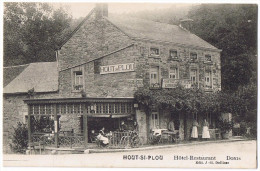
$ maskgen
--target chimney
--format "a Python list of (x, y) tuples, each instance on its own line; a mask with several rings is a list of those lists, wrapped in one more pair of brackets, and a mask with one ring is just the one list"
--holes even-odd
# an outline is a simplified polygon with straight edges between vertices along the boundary
[(104, 3), (97, 3), (96, 6), (96, 18), (99, 19), (103, 17), (108, 17), (108, 4)]
[(184, 19), (180, 20), (179, 28), (180, 27), (185, 30), (188, 31), (190, 31), (192, 27), (192, 24), (193, 20), (191, 19)]

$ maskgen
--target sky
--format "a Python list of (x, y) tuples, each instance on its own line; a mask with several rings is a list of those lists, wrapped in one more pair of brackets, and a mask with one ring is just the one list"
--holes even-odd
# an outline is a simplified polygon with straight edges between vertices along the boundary
[[(108, 6), (109, 13), (115, 13), (120, 14), (124, 13), (141, 11), (146, 10), (155, 10), (159, 9), (168, 8), (174, 4), (169, 3), (109, 3)], [(84, 17), (95, 7), (95, 3), (52, 3), (50, 4), (54, 6), (54, 8), (58, 8), (61, 6), (62, 6), (68, 9), (69, 13), (74, 17), (72, 18), (77, 18)], [(189, 4), (175, 4), (179, 8), (185, 7), (191, 5)]]

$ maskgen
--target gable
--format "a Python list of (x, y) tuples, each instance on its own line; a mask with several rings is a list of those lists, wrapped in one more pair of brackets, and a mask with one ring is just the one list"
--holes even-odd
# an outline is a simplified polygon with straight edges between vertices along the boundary
[(58, 57), (59, 67), (60, 71), (74, 66), (79, 65), (103, 56), (128, 45), (131, 44), (132, 40), (120, 30), (111, 23), (106, 20), (102, 17), (97, 19), (95, 13), (92, 13), (84, 22), (65, 44), (61, 47), (60, 52)]

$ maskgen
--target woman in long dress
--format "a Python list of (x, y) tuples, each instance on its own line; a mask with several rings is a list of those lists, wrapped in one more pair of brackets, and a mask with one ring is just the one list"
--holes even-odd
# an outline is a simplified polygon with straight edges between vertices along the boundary
[(103, 126), (102, 129), (100, 131), (98, 137), (97, 135), (98, 140), (102, 142), (104, 146), (105, 145), (108, 145), (109, 143), (109, 141), (104, 132), (105, 128)]
[(197, 127), (199, 126), (197, 121), (194, 119), (193, 124), (191, 136), (191, 138), (196, 139), (198, 138), (198, 128)]
[(208, 130), (209, 124), (206, 120), (207, 119), (204, 119), (203, 128), (202, 135), (202, 139), (206, 139), (206, 140), (210, 138), (209, 129)]

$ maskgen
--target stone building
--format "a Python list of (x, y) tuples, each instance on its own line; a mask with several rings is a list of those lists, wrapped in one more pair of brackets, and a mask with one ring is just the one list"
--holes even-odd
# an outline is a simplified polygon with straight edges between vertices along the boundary
[[(150, 129), (159, 128), (167, 128), (168, 122), (172, 114), (177, 121), (176, 128), (179, 132), (181, 139), (184, 139), (184, 116), (177, 113), (173, 114), (169, 111), (164, 111), (155, 109), (152, 113), (148, 115), (136, 104), (134, 104), (134, 92), (140, 87), (145, 87), (161, 89), (166, 88), (174, 88), (178, 82), (188, 88), (195, 85), (210, 92), (221, 90), (221, 83), (220, 50), (180, 26), (109, 14), (107, 5), (102, 4), (95, 7), (83, 20), (56, 51), (57, 65), (53, 66), (57, 72), (57, 88), (52, 91), (39, 92), (35, 86), (40, 86), (39, 83), (32, 84), (23, 91), (25, 95), (19, 96), (13, 89), (19, 88), (18, 82), (15, 87), (9, 86), (15, 79), (4, 87), (4, 118), (6, 134), (10, 131), (8, 125), (15, 122), (9, 119), (11, 115), (16, 115), (12, 118), (22, 119), (25, 112), (28, 116), (43, 115), (52, 115), (58, 126), (57, 130), (62, 130), (71, 129), (76, 133), (84, 133), (85, 141), (91, 129), (100, 129), (104, 124), (107, 130), (115, 130), (120, 127), (120, 120), (130, 121), (136, 119), (139, 126), (139, 134), (142, 139), (146, 141)], [(17, 112), (13, 111), (12, 104), (7, 105), (8, 98), (10, 103), (19, 97), (19, 105), (15, 107)], [(31, 88), (34, 88), (35, 95), (29, 99), (26, 94)], [(190, 128), (193, 116), (189, 116), (185, 119)], [(209, 116), (208, 119), (213, 129), (214, 127), (214, 117)], [(187, 137), (190, 133), (185, 132)], [(40, 81), (44, 82), (45, 77)], [(24, 81), (20, 79), (17, 81)]]

